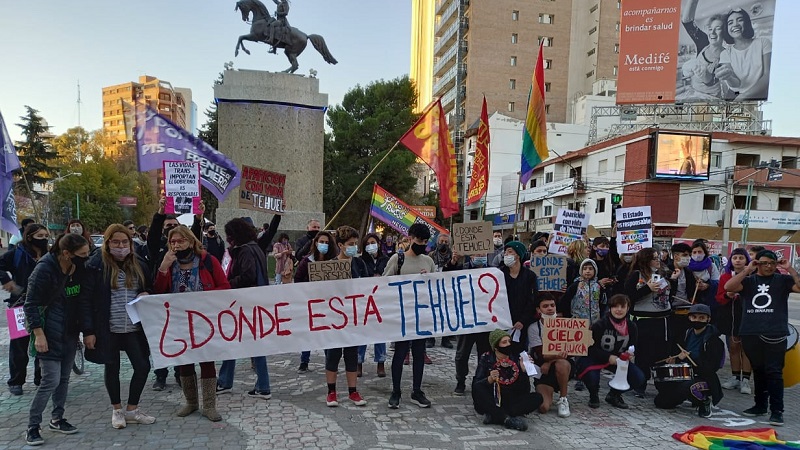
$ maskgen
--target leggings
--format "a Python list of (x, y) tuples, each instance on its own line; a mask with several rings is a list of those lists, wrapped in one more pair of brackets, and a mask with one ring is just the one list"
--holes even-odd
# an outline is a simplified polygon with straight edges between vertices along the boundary
[(344, 355), (345, 367), (346, 372), (356, 372), (358, 364), (358, 346), (351, 346), (353, 347), (339, 348), (334, 348), (325, 350), (325, 367), (327, 371), (335, 372), (338, 371), (338, 367), (343, 355)]
[(418, 339), (416, 340), (396, 342), (391, 366), (393, 389), (394, 392), (401, 392), (400, 388), (404, 361), (410, 347), (413, 359), (412, 366), (413, 381), (412, 379), (413, 392), (421, 390), (421, 385), (424, 369), (424, 358), (426, 350), (425, 339)]
[[(211, 361), (212, 362), (203, 362), (199, 363), (201, 371), (201, 375), (200, 378), (203, 379), (216, 378), (216, 369), (215, 362)], [(187, 365), (178, 366), (178, 369), (181, 376), (185, 376), (190, 377), (195, 375), (196, 373), (194, 364), (189, 364)]]
[(120, 352), (125, 351), (133, 368), (133, 373), (129, 384), (128, 405), (138, 405), (141, 395), (146, 383), (150, 369), (149, 354), (149, 348), (144, 333), (140, 331), (125, 333), (110, 333), (110, 362), (105, 364), (104, 377), (105, 384), (112, 405), (121, 404), (120, 371)]

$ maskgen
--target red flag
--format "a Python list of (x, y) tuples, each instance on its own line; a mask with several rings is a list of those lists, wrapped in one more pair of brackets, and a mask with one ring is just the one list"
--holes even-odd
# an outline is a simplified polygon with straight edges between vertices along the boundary
[(472, 171), (468, 194), (467, 205), (477, 202), (487, 191), (488, 186), (489, 168), (489, 150), (490, 136), (488, 120), (487, 105), (486, 100), (484, 95), (480, 118), (480, 122), (477, 135), (476, 149), (472, 165)]
[(434, 172), (438, 180), (440, 191), (440, 206), (444, 218), (450, 217), (459, 211), (457, 184), (457, 165), (454, 147), (452, 143), (440, 101), (439, 98), (426, 107), (419, 119), (399, 141), (426, 163)]

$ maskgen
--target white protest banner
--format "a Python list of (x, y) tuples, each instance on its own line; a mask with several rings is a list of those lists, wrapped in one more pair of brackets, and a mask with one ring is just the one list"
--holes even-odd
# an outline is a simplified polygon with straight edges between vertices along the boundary
[(165, 213), (170, 214), (198, 213), (201, 198), (200, 187), (200, 164), (197, 162), (183, 161), (163, 161), (164, 187), (165, 194), (167, 201), (165, 207)]
[(588, 348), (592, 345), (593, 341), (589, 320), (588, 319), (566, 318), (557, 317), (559, 318), (545, 318), (542, 329), (542, 355), (548, 355), (559, 354), (563, 352), (575, 356), (588, 356)]
[(472, 222), (470, 223), (453, 224), (452, 230), (453, 246), (453, 251), (461, 255), (485, 255), (494, 251), (494, 247), (492, 241), (493, 237), (492, 222)]
[(618, 249), (619, 253), (634, 253), (644, 248), (648, 248), (652, 247), (652, 229), (651, 206), (619, 208), (616, 213), (616, 221), (618, 237)]
[(534, 256), (531, 261), (530, 269), (537, 275), (537, 287), (539, 292), (548, 291), (561, 291), (567, 286), (566, 275), (567, 265), (565, 257), (558, 255)]
[(588, 227), (590, 218), (588, 213), (584, 212), (563, 209), (559, 209), (555, 224), (551, 236), (551, 240), (548, 251), (550, 254), (566, 255), (567, 247), (571, 242), (581, 239), (586, 232)]
[(504, 276), (497, 268), (482, 269), (370, 278), (275, 285), (241, 289), (143, 296), (135, 305), (148, 340), (155, 368), (210, 361), (297, 352), (312, 348), (336, 348), (374, 343), (483, 332), (512, 327)]

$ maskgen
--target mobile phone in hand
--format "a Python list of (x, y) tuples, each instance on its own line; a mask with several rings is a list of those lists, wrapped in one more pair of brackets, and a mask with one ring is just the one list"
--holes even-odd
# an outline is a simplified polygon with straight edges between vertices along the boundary
[(651, 282), (660, 282), (662, 278), (660, 274), (652, 274), (651, 278)]

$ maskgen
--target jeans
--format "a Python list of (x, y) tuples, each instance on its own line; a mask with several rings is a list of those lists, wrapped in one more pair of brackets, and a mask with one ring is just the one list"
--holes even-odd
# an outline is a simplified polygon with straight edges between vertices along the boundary
[(62, 358), (57, 360), (45, 359), (39, 359), (42, 375), (41, 383), (32, 401), (29, 414), (28, 428), (39, 427), (42, 421), (42, 414), (46, 407), (48, 402), (52, 396), (53, 409), (51, 415), (52, 420), (61, 420), (64, 414), (70, 376), (77, 348), (77, 336), (73, 337), (68, 337), (62, 345), (63, 353)]
[(784, 412), (784, 398), (783, 372), (786, 349), (786, 340), (769, 343), (762, 340), (760, 336), (741, 336), (743, 350), (751, 363), (754, 383), (755, 406), (767, 408), (768, 404), (771, 412)]
[(283, 284), (282, 283), (282, 278), (281, 274), (277, 273), (275, 276), (274, 284), (277, 285)]
[(400, 387), (405, 356), (408, 352), (410, 346), (412, 354), (412, 369), (413, 379), (412, 381), (413, 391), (417, 391), (421, 390), (421, 385), (424, 369), (424, 358), (426, 350), (425, 338), (408, 341), (399, 341), (395, 343), (395, 350), (393, 356), (391, 369), (393, 389), (394, 392), (401, 392)]
[(301, 354), (301, 363), (305, 363), (308, 364), (310, 361), (310, 351), (302, 351)]
[[(22, 386), (25, 382), (27, 374), (27, 367), (29, 360), (28, 349), (30, 337), (26, 336), (11, 340), (9, 346), (9, 379), (7, 383), (10, 386)], [(34, 361), (34, 380), (35, 382), (41, 379), (41, 371), (37, 357)]]
[[(260, 356), (251, 358), (256, 370), (257, 378), (255, 385), (255, 389), (260, 392), (270, 392), (270, 383), (266, 356)], [(233, 385), (234, 375), (236, 360), (225, 360), (219, 370), (218, 382), (218, 386), (230, 389)]]
[(105, 364), (104, 376), (106, 388), (112, 405), (121, 404), (120, 373), (120, 352), (125, 351), (133, 368), (133, 374), (130, 381), (127, 405), (138, 405), (141, 394), (145, 386), (150, 368), (147, 341), (142, 331), (128, 333), (111, 333), (110, 340), (111, 362)]
[[(386, 359), (386, 355), (387, 351), (385, 343), (375, 343), (374, 346), (374, 356), (373, 361), (377, 363), (383, 363)], [(363, 345), (358, 347), (358, 363), (361, 364), (365, 361), (367, 346)]]
[[(633, 364), (628, 365), (627, 381), (631, 388), (635, 390), (644, 388), (646, 385), (646, 379), (643, 373), (639, 367)], [(581, 379), (590, 393), (598, 393), (600, 384), (600, 369), (596, 369), (588, 372)], [(578, 364), (578, 368), (579, 373), (586, 367), (597, 364), (588, 357), (582, 357)], [(609, 366), (606, 368), (614, 373), (616, 370), (616, 366)], [(638, 354), (638, 346), (637, 351)]]
[(455, 375), (457, 383), (464, 383), (469, 372), (469, 365), (468, 367), (470, 353), (473, 347), (476, 346), (478, 358), (484, 353), (490, 351), (490, 346), (488, 340), (489, 332), (475, 333), (462, 335), (458, 335), (455, 359)]

